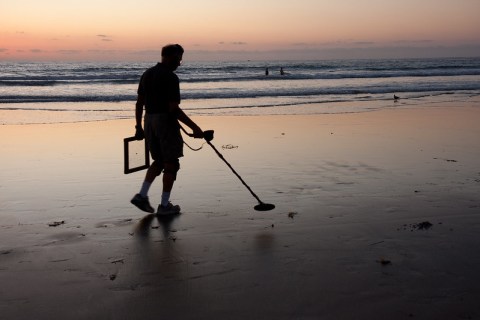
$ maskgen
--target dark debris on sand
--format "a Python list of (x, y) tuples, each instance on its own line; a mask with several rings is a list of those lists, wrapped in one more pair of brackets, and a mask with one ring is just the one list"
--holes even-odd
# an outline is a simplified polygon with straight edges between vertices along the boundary
[(298, 213), (299, 212), (289, 212), (288, 215), (289, 218), (293, 219)]
[(49, 227), (55, 227), (59, 226), (66, 223), (64, 222), (66, 221), (55, 221), (53, 222), (48, 224)]
[(383, 258), (380, 258), (382, 259), (375, 261), (378, 263), (382, 265), (383, 266), (391, 265), (392, 263), (391, 261)]
[[(427, 230), (434, 226), (433, 225), (433, 224), (428, 221), (423, 221), (425, 222), (415, 223), (417, 224), (412, 224), (406, 225), (408, 224), (404, 224), (402, 229), (405, 230), (410, 229), (410, 231), (421, 230)], [(399, 230), (401, 229), (396, 229)]]

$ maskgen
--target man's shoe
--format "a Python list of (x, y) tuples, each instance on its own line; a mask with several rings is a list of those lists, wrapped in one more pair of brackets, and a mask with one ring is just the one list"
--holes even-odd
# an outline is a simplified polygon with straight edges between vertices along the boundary
[(167, 206), (165, 206), (165, 207), (160, 204), (158, 207), (157, 215), (171, 215), (180, 213), (180, 207), (177, 205), (173, 205), (173, 204), (169, 202)]
[(150, 205), (148, 197), (144, 197), (139, 194), (137, 194), (132, 198), (131, 203), (141, 210), (149, 213), (153, 213), (155, 212), (154, 208)]

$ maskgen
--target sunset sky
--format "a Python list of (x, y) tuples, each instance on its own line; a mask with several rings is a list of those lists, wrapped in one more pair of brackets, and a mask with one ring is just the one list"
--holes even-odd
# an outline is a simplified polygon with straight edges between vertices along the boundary
[(159, 51), (165, 43), (181, 43), (186, 49), (185, 57), (193, 60), (216, 59), (295, 59), (462, 56), (480, 56), (480, 0), (341, 0), (243, 0), (239, 1), (217, 0), (132, 0), (0, 0), (0, 60), (126, 60), (133, 61), (158, 60)]

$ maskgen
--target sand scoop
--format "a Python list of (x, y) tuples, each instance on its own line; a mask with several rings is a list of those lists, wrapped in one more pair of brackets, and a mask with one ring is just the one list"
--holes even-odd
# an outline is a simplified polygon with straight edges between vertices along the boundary
[[(266, 203), (260, 200), (260, 199), (252, 190), (242, 178), (235, 170), (230, 164), (216, 148), (210, 141), (213, 140), (214, 130), (208, 130), (204, 132), (204, 138), (206, 142), (215, 152), (227, 165), (231, 170), (248, 190), (252, 195), (259, 203), (253, 208), (257, 211), (269, 211), (275, 208), (275, 205)], [(181, 126), (182, 131), (189, 136), (193, 138), (193, 134), (189, 133)]]

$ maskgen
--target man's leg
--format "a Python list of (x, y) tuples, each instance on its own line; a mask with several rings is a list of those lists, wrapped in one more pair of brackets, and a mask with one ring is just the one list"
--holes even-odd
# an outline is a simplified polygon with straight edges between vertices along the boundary
[(152, 183), (153, 183), (156, 177), (160, 175), (163, 169), (163, 166), (159, 165), (159, 161), (154, 161), (148, 169), (143, 183), (141, 189), (139, 193), (141, 196), (146, 197), (148, 196), (148, 192)]
[(151, 184), (152, 184), (156, 177), (160, 175), (163, 169), (163, 166), (158, 164), (161, 162), (154, 161), (151, 165), (147, 171), (145, 178), (140, 191), (137, 195), (135, 195), (131, 202), (133, 204), (143, 211), (147, 212), (152, 213), (154, 212), (154, 208), (150, 205), (148, 198), (148, 192), (150, 188)]
[(170, 195), (173, 186), (176, 179), (177, 173), (180, 168), (179, 162), (178, 160), (174, 162), (164, 162), (163, 186), (162, 199), (161, 204), (161, 208), (159, 208), (159, 212), (168, 208), (169, 211), (174, 210), (172, 211), (180, 212), (180, 206), (173, 206), (169, 203)]
[(159, 176), (164, 168), (163, 167), (158, 161), (154, 161), (150, 166), (147, 171), (146, 175), (145, 180), (151, 183), (153, 183), (153, 182), (157, 176)]
[(177, 173), (179, 169), (179, 165), (178, 162), (165, 162), (164, 165), (163, 186), (163, 192), (171, 192), (174, 183), (176, 179)]

